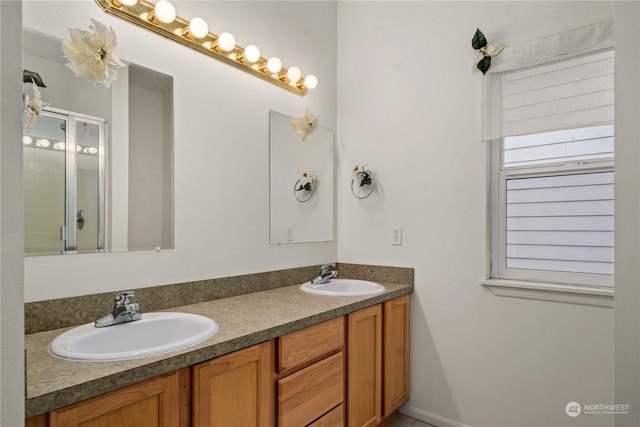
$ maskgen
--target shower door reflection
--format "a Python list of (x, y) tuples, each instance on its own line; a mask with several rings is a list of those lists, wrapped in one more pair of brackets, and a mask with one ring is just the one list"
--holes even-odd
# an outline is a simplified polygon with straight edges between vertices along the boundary
[[(104, 248), (104, 232), (102, 228), (104, 207), (102, 202), (104, 198), (102, 191), (101, 178), (103, 174), (101, 170), (101, 152), (102, 124), (84, 120), (76, 119), (76, 173), (76, 202), (75, 217), (76, 249), (77, 253), (86, 253), (95, 252)], [(73, 214), (73, 209), (68, 211)]]
[(105, 120), (59, 110), (43, 111), (33, 128), (23, 137), (24, 151), (25, 223), (25, 256), (99, 252), (104, 249), (105, 175)]
[(60, 148), (65, 146), (66, 138), (66, 117), (42, 114), (28, 135), (23, 135), (24, 183), (25, 203), (24, 207), (25, 233), (25, 254), (30, 255), (42, 255), (59, 254), (64, 251), (64, 242), (61, 238), (60, 227), (65, 221), (65, 153)]

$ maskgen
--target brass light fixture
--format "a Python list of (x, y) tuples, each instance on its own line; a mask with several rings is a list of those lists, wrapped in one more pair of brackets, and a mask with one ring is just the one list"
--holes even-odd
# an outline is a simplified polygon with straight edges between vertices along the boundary
[(254, 45), (250, 45), (244, 48), (235, 44), (235, 38), (229, 33), (224, 32), (219, 35), (209, 32), (207, 23), (202, 18), (194, 18), (188, 21), (176, 15), (175, 7), (167, 0), (158, 0), (156, 4), (143, 0), (96, 0), (96, 2), (105, 12), (177, 42), (283, 88), (300, 96), (306, 95), (307, 91), (316, 87), (317, 83), (316, 77), (312, 75), (302, 76), (300, 71), (297, 67), (283, 68), (280, 59), (274, 56), (268, 59), (261, 57), (259, 49)]

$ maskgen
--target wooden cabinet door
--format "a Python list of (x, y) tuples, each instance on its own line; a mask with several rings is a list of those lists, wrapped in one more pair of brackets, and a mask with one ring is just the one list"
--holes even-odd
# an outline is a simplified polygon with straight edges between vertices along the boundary
[(348, 427), (376, 426), (381, 422), (382, 418), (381, 406), (382, 402), (381, 386), (382, 380), (382, 308), (379, 304), (348, 315), (347, 352), (347, 409)]
[(409, 295), (405, 295), (383, 303), (383, 341), (384, 355), (383, 382), (384, 386), (383, 395), (384, 416), (387, 417), (399, 408), (409, 397)]
[(134, 427), (171, 427), (179, 425), (180, 412), (179, 385), (178, 371), (170, 374), (149, 380), (59, 409), (49, 412), (49, 427), (100, 427), (111, 426)]
[(44, 413), (39, 415), (28, 418), (25, 421), (25, 427), (48, 427), (48, 413)]
[(274, 401), (274, 396), (271, 373), (271, 351), (270, 342), (265, 342), (203, 363), (193, 367), (193, 426), (198, 427), (218, 427), (240, 426), (244, 427), (261, 426), (272, 426), (275, 421), (273, 413)]

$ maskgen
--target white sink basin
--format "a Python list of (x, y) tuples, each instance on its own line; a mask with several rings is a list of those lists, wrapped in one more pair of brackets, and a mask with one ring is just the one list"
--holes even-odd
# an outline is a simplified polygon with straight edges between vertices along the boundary
[(330, 283), (316, 285), (306, 282), (300, 286), (300, 290), (308, 293), (331, 296), (369, 296), (383, 293), (386, 289), (384, 286), (374, 282), (362, 280), (350, 279), (331, 279)]
[(210, 318), (194, 314), (169, 312), (157, 312), (155, 313), (142, 313), (142, 320), (100, 328), (95, 328), (93, 323), (82, 325), (61, 334), (52, 341), (49, 346), (49, 352), (55, 356), (66, 359), (81, 361), (112, 361), (132, 359), (165, 353), (189, 347), (199, 343), (213, 336), (218, 330), (218, 324)]

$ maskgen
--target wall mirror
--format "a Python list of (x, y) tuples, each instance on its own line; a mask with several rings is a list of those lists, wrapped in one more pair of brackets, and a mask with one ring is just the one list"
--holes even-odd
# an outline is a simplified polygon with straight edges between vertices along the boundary
[[(118, 70), (118, 79), (108, 88), (100, 84), (94, 85), (79, 77), (66, 67), (60, 40), (24, 28), (23, 34), (23, 68), (37, 72), (48, 87), (40, 89), (43, 100), (52, 103), (41, 114), (33, 127), (23, 135), (25, 211), (25, 256), (165, 249), (173, 247), (173, 82), (171, 77), (130, 63)], [(31, 99), (33, 95), (31, 85), (24, 83), (24, 91)]]
[(292, 117), (270, 110), (270, 244), (332, 241), (334, 232), (334, 135), (332, 131), (318, 127), (304, 139), (296, 133), (291, 123)]

